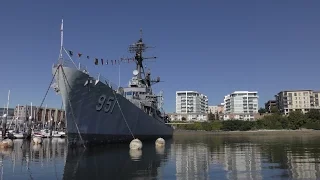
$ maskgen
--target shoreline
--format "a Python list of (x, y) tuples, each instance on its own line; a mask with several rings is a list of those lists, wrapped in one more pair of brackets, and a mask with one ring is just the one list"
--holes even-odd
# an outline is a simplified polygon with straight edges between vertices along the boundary
[(270, 136), (289, 135), (319, 135), (320, 137), (320, 130), (303, 129), (299, 130), (287, 130), (283, 129), (285, 130), (260, 130), (240, 131), (207, 131), (199, 130), (201, 131), (193, 130), (174, 130), (173, 136), (182, 135), (192, 135), (190, 134), (198, 135), (196, 134), (203, 135), (266, 135)]

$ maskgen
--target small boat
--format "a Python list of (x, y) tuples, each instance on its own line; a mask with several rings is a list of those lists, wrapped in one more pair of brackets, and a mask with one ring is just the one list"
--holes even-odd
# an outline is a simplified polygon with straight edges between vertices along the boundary
[(42, 139), (43, 136), (41, 132), (33, 132), (32, 136), (33, 134), (33, 137), (41, 137)]
[(26, 133), (20, 132), (16, 133), (14, 133), (12, 134), (15, 139), (22, 139), (26, 137)]
[(43, 138), (50, 138), (50, 133), (49, 129), (43, 129), (41, 130), (40, 131), (40, 132)]
[(26, 138), (27, 134), (28, 133), (24, 132), (14, 131), (15, 132), (8, 133), (8, 137), (12, 139), (21, 139)]
[(52, 131), (52, 137), (57, 138), (61, 138), (65, 137), (66, 133), (65, 135), (65, 132), (61, 131)]

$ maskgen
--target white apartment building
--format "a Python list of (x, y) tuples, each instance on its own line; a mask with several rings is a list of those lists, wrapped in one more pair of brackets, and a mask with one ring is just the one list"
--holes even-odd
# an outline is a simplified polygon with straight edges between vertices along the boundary
[(224, 97), (224, 109), (225, 111), (224, 120), (236, 119), (239, 120), (255, 120), (254, 116), (258, 113), (258, 92), (256, 91), (236, 91), (230, 94), (229, 94)]
[(201, 113), (205, 114), (208, 113), (208, 98), (207, 96), (196, 91), (177, 91), (176, 94), (176, 113), (186, 114), (191, 113)]
[(217, 113), (224, 113), (224, 103), (220, 103), (222, 104), (212, 106), (208, 106), (208, 113), (210, 113), (210, 112), (214, 114)]
[(320, 95), (320, 91), (308, 90), (286, 90), (280, 92), (275, 96), (276, 98), (276, 102), (280, 112), (286, 115), (288, 115), (290, 112), (298, 110), (303, 112), (304, 113), (308, 112), (311, 109), (320, 109), (320, 101), (319, 99)]
[(216, 105), (214, 106), (208, 106), (208, 113), (210, 113), (210, 112), (214, 114), (217, 112), (218, 112), (218, 106)]

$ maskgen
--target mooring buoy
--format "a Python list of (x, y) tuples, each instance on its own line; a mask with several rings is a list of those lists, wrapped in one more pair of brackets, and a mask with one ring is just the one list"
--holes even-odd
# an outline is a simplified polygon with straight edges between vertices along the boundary
[(33, 137), (33, 139), (32, 139), (34, 144), (42, 144), (42, 138), (40, 137)]
[(5, 139), (0, 142), (0, 147), (3, 148), (9, 148), (13, 147), (13, 141), (10, 139)]
[(165, 140), (163, 138), (159, 138), (155, 141), (155, 145), (159, 147), (163, 147), (165, 144)]
[(142, 142), (138, 139), (133, 139), (130, 143), (129, 147), (131, 148), (129, 149), (136, 149), (134, 150), (141, 149), (142, 149)]

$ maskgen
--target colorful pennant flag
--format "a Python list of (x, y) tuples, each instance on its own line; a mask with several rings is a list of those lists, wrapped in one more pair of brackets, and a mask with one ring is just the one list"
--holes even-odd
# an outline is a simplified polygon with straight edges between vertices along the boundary
[(69, 50), (69, 55), (72, 56), (73, 56), (73, 51)]
[[(132, 62), (136, 61), (134, 59), (134, 57), (128, 57), (126, 58), (113, 59), (111, 60), (100, 58), (94, 58), (94, 63), (95, 65), (99, 65), (99, 61), (100, 61), (102, 66), (105, 62), (106, 66), (107, 64), (108, 66), (110, 61), (110, 65), (116, 65), (127, 61), (129, 64), (132, 60)], [(86, 56), (87, 59), (90, 59), (90, 56), (88, 55), (84, 55), (83, 53), (77, 52), (79, 53), (76, 53), (79, 59), (83, 56)], [(71, 50), (67, 50), (67, 53), (71, 58), (74, 54), (75, 53)]]

